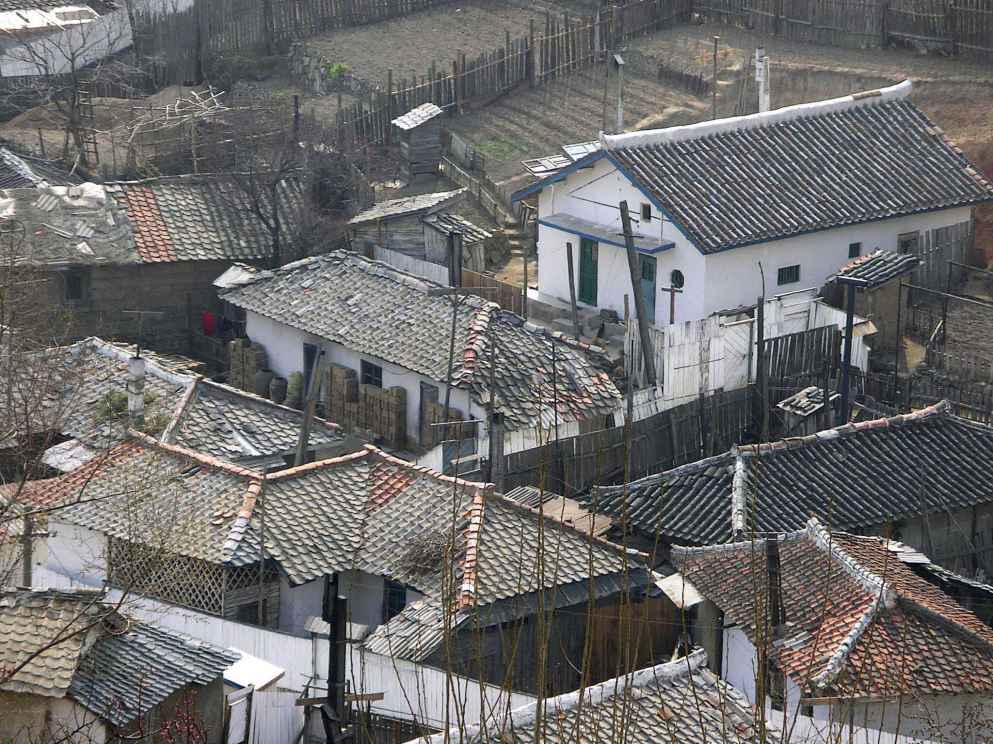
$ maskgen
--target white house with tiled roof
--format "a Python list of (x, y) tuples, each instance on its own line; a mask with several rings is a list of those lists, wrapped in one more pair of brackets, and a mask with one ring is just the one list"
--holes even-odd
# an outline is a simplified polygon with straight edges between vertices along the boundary
[(760, 676), (757, 649), (768, 641), (770, 670), (764, 674), (765, 706), (814, 719), (908, 735), (915, 741), (980, 741), (993, 734), (993, 630), (912, 567), (929, 561), (920, 553), (888, 539), (832, 531), (813, 517), (803, 530), (741, 542), (697, 548), (673, 548), (672, 560), (682, 576), (704, 599), (688, 621), (695, 641), (720, 652), (713, 668), (757, 704)]
[(601, 136), (598, 149), (513, 195), (538, 203), (538, 295), (569, 302), (567, 243), (573, 246), (576, 297), (580, 306), (621, 311), (632, 287), (618, 203), (628, 202), (639, 265), (639, 286), (656, 326), (672, 323), (669, 287), (683, 290), (675, 298), (674, 321), (696, 320), (720, 310), (752, 305), (760, 297), (820, 286), (852, 257), (875, 250), (920, 253), (928, 240), (949, 244), (968, 232), (973, 205), (993, 200), (993, 186), (908, 98), (912, 84), (908, 81), (887, 88), (750, 115), (672, 128)]

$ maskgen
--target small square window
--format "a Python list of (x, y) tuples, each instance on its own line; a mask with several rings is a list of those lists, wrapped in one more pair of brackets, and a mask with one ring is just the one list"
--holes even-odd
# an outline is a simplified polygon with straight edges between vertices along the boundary
[(86, 273), (82, 270), (70, 270), (64, 273), (64, 299), (66, 303), (79, 303), (87, 300), (87, 280)]
[(858, 257), (861, 255), (862, 246), (861, 242), (854, 242), (849, 244), (848, 256), (850, 259)]
[(778, 285), (783, 285), (800, 282), (800, 265), (793, 265), (779, 268), (778, 273)]
[(361, 383), (382, 388), (382, 367), (363, 360), (361, 362)]
[(651, 204), (647, 203), (641, 203), (641, 216), (642, 220), (649, 221), (652, 219), (652, 209)]

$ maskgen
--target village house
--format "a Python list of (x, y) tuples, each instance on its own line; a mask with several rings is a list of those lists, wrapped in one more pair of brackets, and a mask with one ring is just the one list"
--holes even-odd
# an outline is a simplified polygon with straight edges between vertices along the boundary
[[(95, 335), (137, 337), (158, 350), (190, 352), (191, 336), (204, 330), (204, 313), (216, 313), (217, 303), (213, 280), (235, 261), (266, 263), (272, 258), (274, 238), (253, 210), (254, 197), (230, 178), (217, 177), (175, 177), (136, 182), (6, 189), (0, 193), (0, 214), (24, 228), (24, 245), (15, 246), (16, 262), (43, 273), (48, 278), (47, 305), (59, 310), (58, 327), (52, 329), (53, 338), (66, 333), (70, 340)], [(300, 184), (286, 180), (280, 190), (281, 224), (292, 225), (303, 201)], [(123, 311), (153, 311), (159, 315), (142, 317)], [(291, 243), (288, 234), (282, 236), (283, 245)]]
[[(685, 580), (705, 598), (689, 621), (694, 640), (708, 650), (713, 671), (744, 692), (750, 702), (810, 718), (911, 735), (915, 741), (965, 740), (989, 734), (989, 712), (993, 702), (993, 631), (977, 617), (913, 571), (901, 558), (906, 548), (879, 537), (865, 537), (828, 529), (814, 517), (800, 530), (745, 542), (696, 548), (673, 548), (672, 558)], [(763, 670), (756, 651), (769, 644), (769, 671)], [(767, 701), (755, 700), (762, 687), (767, 691)]]
[[(424, 452), (459, 438), (463, 444), (443, 447), (436, 458), (424, 462), (437, 469), (449, 468), (458, 456), (472, 464), (489, 453), (477, 451), (476, 442), (498, 425), (503, 433), (526, 428), (577, 425), (585, 430), (600, 429), (621, 401), (619, 391), (606, 372), (607, 362), (598, 349), (527, 323), (523, 319), (477, 297), (451, 289), (351, 253), (338, 251), (261, 273), (219, 293), (223, 300), (245, 311), (245, 335), (265, 349), (272, 371), (283, 377), (302, 372), (307, 382), (316, 363), (327, 364), (323, 398), (327, 417), (346, 427), (360, 426), (381, 436), (385, 445), (400, 450)], [(470, 422), (464, 427), (443, 426), (446, 400), (449, 404), (449, 420)]]
[(352, 248), (362, 254), (443, 283), (458, 284), (458, 268), (452, 258), (461, 250), (462, 266), (473, 271), (480, 272), (486, 269), (488, 253), (492, 253), (493, 234), (453, 211), (465, 193), (464, 189), (397, 198), (382, 202), (358, 214), (349, 221), (349, 232)]
[[(745, 744), (760, 742), (754, 712), (742, 693), (720, 679), (707, 668), (705, 651), (696, 650), (689, 656), (632, 672), (625, 675), (509, 711), (495, 711), (485, 723), (469, 725), (415, 740), (424, 744), (498, 741), (507, 744), (528, 744), (548, 741), (715, 742), (733, 741)], [(770, 726), (769, 734), (778, 738), (781, 734)]]
[[(281, 469), (293, 463), (303, 418), (301, 412), (175, 367), (182, 362), (145, 351), (140, 359), (124, 348), (94, 337), (66, 347), (46, 351), (27, 366), (35, 369), (43, 363), (48, 373), (42, 383), (48, 387), (45, 403), (33, 411), (32, 420), (15, 423), (31, 430), (44, 451), (42, 462), (55, 471), (66, 472), (99, 455), (126, 438), (131, 425), (166, 442), (182, 445), (252, 470)], [(307, 460), (320, 459), (358, 450), (363, 441), (317, 416), (310, 426)], [(28, 369), (25, 375), (25, 387), (34, 388)], [(30, 395), (33, 391), (17, 389), (13, 395)]]
[[(639, 609), (633, 616), (646, 619), (642, 642), (633, 650), (644, 663), (654, 663), (653, 650), (671, 648), (673, 628), (651, 620), (664, 606), (642, 555), (585, 534), (494, 493), (493, 486), (446, 477), (368, 446), (356, 453), (263, 475), (136, 432), (133, 438), (62, 477), (27, 483), (19, 499), (23, 506), (61, 507), (44, 521), (49, 536), (31, 541), (35, 582), (64, 587), (108, 586), (196, 612), (205, 628), (223, 621), (259, 626), (304, 639), (330, 630), (325, 622), (328, 591), (346, 599), (351, 652), (444, 668), (450, 652), (455, 673), (486, 681), (514, 680), (514, 689), (529, 692), (535, 685), (534, 650), (543, 637), (537, 613), (559, 611), (564, 615), (554, 624), (545, 683), (551, 693), (578, 686), (580, 668), (596, 681), (610, 676), (619, 650), (617, 630), (624, 604), (636, 595)], [(311, 675), (326, 677), (307, 653), (306, 658), (272, 660), (286, 666), (292, 684)], [(595, 633), (595, 652), (584, 669), (585, 633)], [(595, 606), (593, 629), (585, 627), (589, 602)], [(21, 550), (24, 539), (8, 542), (7, 551)]]
[(0, 738), (12, 744), (27, 744), (40, 741), (84, 741), (94, 744), (131, 738), (156, 739), (166, 725), (182, 737), (202, 735), (205, 744), (219, 744), (223, 741), (225, 704), (224, 671), (239, 660), (239, 654), (127, 616), (105, 600), (102, 592), (93, 590), (7, 589), (0, 591), (0, 691)]
[(717, 311), (755, 304), (756, 297), (820, 286), (851, 258), (877, 250), (919, 255), (924, 245), (948, 247), (951, 255), (961, 255), (962, 246), (945, 244), (969, 239), (973, 205), (993, 200), (993, 186), (909, 99), (910, 81), (886, 88), (767, 112), (670, 128), (602, 136), (594, 151), (514, 194), (514, 200), (537, 199), (538, 299), (570, 302), (567, 244), (573, 247), (576, 301), (582, 307), (623, 312), (625, 294), (634, 298), (619, 209), (621, 200), (629, 205), (641, 287), (649, 317), (655, 325), (702, 318)]
[(583, 505), (626, 525), (634, 540), (646, 552), (657, 548), (661, 559), (672, 544), (706, 545), (739, 540), (748, 534), (800, 530), (812, 514), (834, 529), (890, 536), (927, 553), (939, 564), (969, 576), (993, 574), (990, 547), (993, 543), (993, 428), (952, 415), (946, 401), (912, 413), (848, 424), (811, 435), (762, 444), (738, 446), (723, 454), (633, 481), (629, 486), (594, 487)]

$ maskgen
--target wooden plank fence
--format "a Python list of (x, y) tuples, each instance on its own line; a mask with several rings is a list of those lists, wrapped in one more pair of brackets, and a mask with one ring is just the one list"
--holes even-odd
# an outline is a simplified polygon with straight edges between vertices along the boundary
[(844, 47), (868, 48), (885, 47), (894, 44), (911, 45), (917, 48), (993, 59), (993, 0), (812, 0), (702, 0), (694, 3), (693, 11), (715, 21), (741, 26), (798, 41), (812, 42)]
[[(753, 417), (751, 388), (727, 392), (721, 391), (634, 422), (631, 437), (631, 479), (638, 478), (725, 451), (735, 444), (743, 442), (751, 428)], [(592, 486), (623, 482), (626, 448), (624, 426), (617, 427), (574, 436), (506, 456), (504, 466), (504, 486), (506, 490), (522, 485), (543, 486), (547, 489), (570, 497)]]
[[(519, 315), (524, 315), (524, 286), (502, 281), (489, 276), (466, 269), (462, 269), (462, 288), (471, 294), (476, 294), (485, 299), (498, 304), (504, 309)], [(481, 288), (491, 289), (495, 291), (476, 292), (472, 291)]]
[[(593, 17), (579, 18), (546, 16), (543, 30), (532, 21), (529, 35), (514, 39), (507, 35), (502, 46), (471, 59), (459, 54), (445, 70), (433, 64), (419, 79), (400, 79), (393, 90), (375, 92), (365, 101), (360, 101), (339, 111), (335, 119), (339, 141), (353, 146), (390, 143), (390, 123), (395, 117), (421, 104), (431, 102), (453, 114), (462, 113), (467, 107), (480, 105), (521, 85), (538, 86), (569, 72), (593, 65), (604, 58), (607, 52), (627, 40), (688, 19), (692, 11), (692, 0), (632, 0), (626, 4), (604, 7)], [(699, 81), (689, 81), (691, 85), (700, 86)]]

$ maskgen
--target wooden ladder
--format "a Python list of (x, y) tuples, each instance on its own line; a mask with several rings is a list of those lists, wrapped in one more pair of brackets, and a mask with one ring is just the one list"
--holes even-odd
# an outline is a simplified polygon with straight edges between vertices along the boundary
[(95, 126), (95, 116), (91, 84), (87, 81), (81, 81), (78, 86), (77, 93), (82, 137), (83, 155), (84, 162), (91, 167), (99, 165), (99, 156)]

